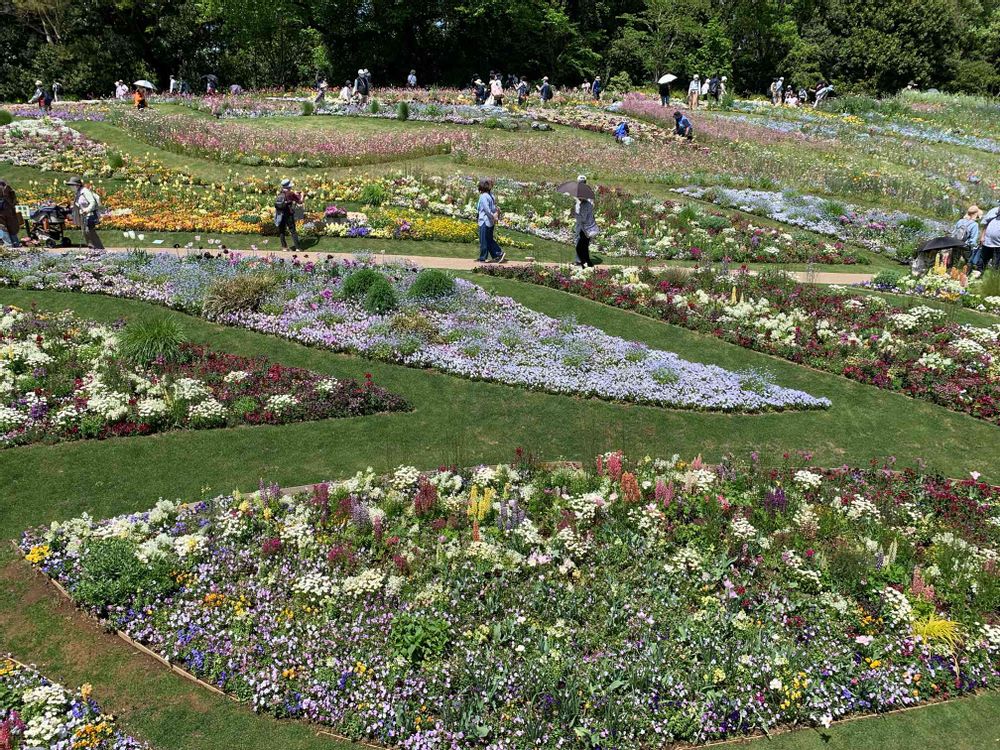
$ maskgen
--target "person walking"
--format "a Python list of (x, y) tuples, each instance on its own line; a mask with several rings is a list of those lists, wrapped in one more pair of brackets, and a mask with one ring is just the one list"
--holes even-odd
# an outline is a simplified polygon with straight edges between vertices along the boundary
[(675, 121), (675, 135), (678, 136), (683, 137), (690, 141), (693, 139), (693, 127), (691, 121), (684, 114), (679, 111), (675, 111), (673, 116)]
[(81, 177), (73, 176), (65, 184), (75, 189), (75, 195), (73, 205), (73, 220), (83, 233), (83, 239), (89, 248), (103, 250), (104, 246), (96, 230), (100, 220), (100, 212), (101, 206), (100, 199), (90, 186), (85, 185)]
[(18, 234), (20, 227), (20, 217), (16, 210), (17, 202), (16, 193), (6, 180), (0, 179), (0, 244), (10, 247), (20, 247)]
[(700, 77), (696, 74), (691, 81), (688, 88), (688, 108), (692, 110), (697, 109), (699, 100), (701, 86), (700, 81)]
[(133, 97), (133, 102), (136, 109), (141, 110), (145, 109), (148, 105), (144, 91), (141, 87), (136, 87)]
[(721, 102), (721, 100), (725, 99), (727, 91), (727, 83), (728, 79), (727, 76), (722, 76), (720, 82), (719, 86), (718, 101)]
[(783, 77), (779, 77), (771, 84), (771, 94), (772, 104), (776, 106), (781, 105), (783, 101), (783, 97), (784, 81)]
[(325, 77), (317, 83), (317, 94), (314, 100), (314, 105), (318, 107), (324, 104), (326, 95), (329, 85)]
[(507, 256), (495, 239), (495, 228), (499, 218), (499, 210), (492, 192), (493, 185), (492, 181), (486, 178), (481, 178), (478, 184), (479, 198), (477, 207), (478, 215), (479, 255), (478, 262), (483, 263), (492, 262), (503, 263)]
[(303, 195), (293, 191), (293, 182), (289, 179), (283, 179), (280, 185), (280, 189), (275, 199), (275, 215), (274, 222), (278, 231), (280, 244), (282, 249), (288, 249), (286, 238), (286, 233), (291, 235), (293, 245), (292, 249), (296, 251), (300, 250), (299, 240), (295, 223), (295, 207), (303, 204)]
[(175, 75), (171, 74), (169, 78), (169, 82), (168, 93), (172, 95), (172, 94), (179, 93), (178, 81)]
[(549, 82), (549, 78), (546, 76), (542, 78), (542, 83), (537, 88), (540, 98), (540, 104), (544, 106), (548, 102), (552, 100), (553, 96), (552, 88)]
[(476, 106), (482, 106), (485, 104), (487, 97), (487, 89), (485, 83), (478, 77), (474, 80), (473, 87), (474, 102)]
[(952, 237), (963, 242), (963, 248), (954, 248), (950, 252), (946, 262), (948, 269), (959, 264), (963, 266), (967, 264), (974, 266), (976, 252), (979, 246), (980, 227), (978, 222), (984, 214), (977, 205), (971, 205), (965, 215), (955, 223), (952, 233)]
[(407, 87), (412, 89), (417, 87), (417, 79), (416, 75), (415, 70), (411, 70), (407, 77), (406, 82)]
[(591, 93), (595, 101), (600, 101), (603, 90), (603, 86), (601, 81), (601, 77), (599, 75), (595, 77), (591, 87)]
[(54, 81), (52, 85), (53, 102), (57, 103), (61, 101), (60, 96), (62, 88), (62, 84), (58, 81)]
[[(599, 232), (595, 217), (593, 201), (589, 198), (577, 198), (572, 214), (575, 219), (574, 231), (576, 260), (574, 265), (582, 267), (594, 267), (589, 252), (591, 239), (597, 237)], [(577, 182), (585, 185), (587, 181), (585, 175), (578, 175)]]
[(517, 102), (519, 107), (525, 107), (528, 98), (529, 86), (526, 76), (521, 76), (516, 88), (517, 96)]
[(369, 93), (369, 86), (368, 79), (366, 78), (364, 69), (359, 69), (358, 73), (353, 85), (353, 96), (358, 100), (359, 104), (363, 106), (367, 101)]
[(721, 83), (721, 79), (717, 73), (712, 76), (708, 83), (708, 93), (715, 101), (716, 105), (719, 104), (721, 97), (720, 91)]
[(128, 88), (122, 80), (116, 81), (114, 96), (119, 100), (124, 100), (128, 95)]
[(982, 273), (987, 267), (991, 267), (995, 270), (1000, 270), (1000, 204), (986, 213), (982, 220), (982, 229), (980, 242), (975, 269)]

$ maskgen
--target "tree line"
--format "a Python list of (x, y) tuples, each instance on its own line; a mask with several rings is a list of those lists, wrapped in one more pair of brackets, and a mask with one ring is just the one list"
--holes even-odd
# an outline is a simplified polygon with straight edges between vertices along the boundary
[(236, 82), (245, 88), (294, 86), (326, 77), (333, 86), (353, 77), (359, 67), (371, 70), (375, 85), (401, 85), (412, 68), (422, 84), (461, 85), (494, 69), (535, 79), (547, 74), (558, 85), (576, 85), (597, 75), (648, 84), (667, 71), (686, 81), (692, 75), (727, 75), (734, 91), (763, 93), (779, 74), (795, 86), (810, 86), (823, 79), (841, 88), (876, 94), (892, 93), (909, 84), (975, 93), (1000, 92), (1000, 0), (589, 0), (459, 0), (39, 0), (0, 0), (0, 99), (13, 102), (30, 96), (35, 79), (61, 82), (64, 96), (109, 96), (117, 79), (149, 78), (163, 87), (172, 73), (196, 85), (206, 73), (217, 74), (223, 86)]

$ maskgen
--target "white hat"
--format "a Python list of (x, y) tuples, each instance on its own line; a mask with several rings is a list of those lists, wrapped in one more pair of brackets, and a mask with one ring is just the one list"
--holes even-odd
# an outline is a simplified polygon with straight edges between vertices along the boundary
[(548, 76), (543, 76), (543, 81), (547, 81), (549, 80)]
[(584, 183), (588, 182), (586, 176), (581, 174), (582, 175), (578, 175), (577, 180), (578, 183)]
[(293, 183), (291, 179), (286, 179), (281, 180), (281, 187), (284, 188), (289, 188), (293, 187)]
[(727, 82), (727, 78), (726, 76), (722, 76), (721, 81), (725, 82), (726, 80)]
[(694, 80), (700, 80), (699, 75), (695, 74), (694, 76)]
[(35, 83), (36, 86), (42, 86), (43, 84), (44, 83), (40, 80), (36, 80)]
[(358, 75), (364, 75), (365, 71), (364, 69), (358, 69)]

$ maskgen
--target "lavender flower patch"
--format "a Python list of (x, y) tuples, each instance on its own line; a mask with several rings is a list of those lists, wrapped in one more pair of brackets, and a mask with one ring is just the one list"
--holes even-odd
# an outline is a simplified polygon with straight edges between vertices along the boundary
[(826, 408), (831, 401), (709, 365), (689, 362), (670, 352), (655, 350), (567, 320), (558, 320), (529, 309), (511, 299), (493, 295), (471, 282), (457, 279), (453, 294), (433, 299), (413, 299), (408, 292), (418, 273), (411, 267), (380, 267), (392, 287), (396, 304), (374, 313), (363, 299), (345, 295), (345, 278), (368, 266), (356, 263), (340, 263), (292, 265), (258, 259), (186, 260), (167, 255), (149, 256), (135, 254), (125, 257), (44, 255), (34, 260), (22, 259), (0, 263), (0, 277), (21, 287), (62, 289), (138, 299), (197, 313), (220, 283), (251, 275), (272, 274), (275, 280), (268, 297), (250, 308), (206, 314), (220, 322), (335, 350), (419, 368), (434, 368), (453, 375), (554, 393), (678, 408), (734, 412)]

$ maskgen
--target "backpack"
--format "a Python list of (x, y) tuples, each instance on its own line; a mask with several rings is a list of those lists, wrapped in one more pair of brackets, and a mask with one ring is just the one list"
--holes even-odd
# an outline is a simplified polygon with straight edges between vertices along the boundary
[(719, 80), (712, 78), (709, 83), (709, 87), (708, 92), (714, 96), (714, 95), (718, 93), (719, 87)]
[(962, 242), (964, 246), (968, 246), (972, 231), (972, 227), (976, 224), (970, 220), (964, 219), (957, 223), (952, 235), (953, 238)]
[(289, 208), (290, 203), (289, 203), (287, 195), (283, 189), (277, 195), (274, 202), (274, 209), (279, 213), (286, 212)]
[(356, 86), (358, 93), (363, 96), (367, 96), (369, 92), (368, 81), (362, 77), (357, 79)]

